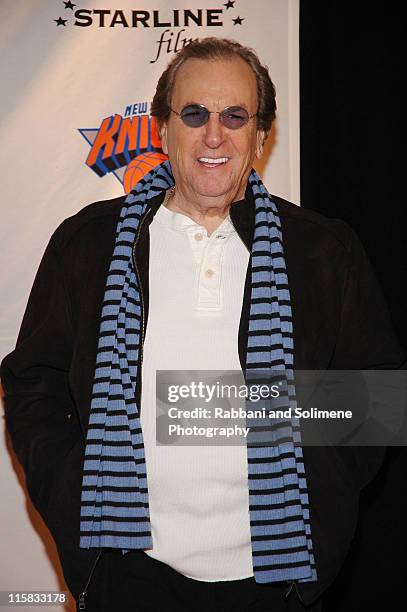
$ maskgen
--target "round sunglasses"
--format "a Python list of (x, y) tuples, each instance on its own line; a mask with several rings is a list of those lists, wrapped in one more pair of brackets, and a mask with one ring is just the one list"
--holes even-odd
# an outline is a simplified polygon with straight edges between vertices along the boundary
[(179, 113), (170, 107), (170, 110), (180, 117), (184, 124), (189, 127), (196, 128), (203, 126), (208, 122), (210, 114), (218, 114), (221, 123), (226, 127), (230, 129), (238, 129), (244, 126), (252, 118), (257, 115), (257, 113), (250, 115), (249, 114), (246, 109), (238, 106), (230, 106), (221, 111), (209, 111), (205, 106), (198, 104), (186, 105)]

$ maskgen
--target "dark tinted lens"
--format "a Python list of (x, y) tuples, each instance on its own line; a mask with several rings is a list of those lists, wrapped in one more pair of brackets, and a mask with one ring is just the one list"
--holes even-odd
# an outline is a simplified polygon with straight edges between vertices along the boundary
[(247, 123), (249, 119), (249, 115), (247, 111), (243, 108), (239, 107), (229, 107), (223, 111), (220, 115), (222, 121), (225, 126), (231, 129), (237, 129), (241, 127)]
[(199, 127), (205, 124), (209, 117), (209, 112), (206, 108), (195, 105), (191, 105), (184, 108), (181, 112), (181, 118), (186, 125), (190, 127)]

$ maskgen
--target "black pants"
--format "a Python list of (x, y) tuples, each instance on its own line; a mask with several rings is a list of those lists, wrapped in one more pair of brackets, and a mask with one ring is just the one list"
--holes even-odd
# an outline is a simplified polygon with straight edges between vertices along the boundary
[(142, 551), (131, 551), (123, 556), (120, 550), (106, 549), (99, 561), (91, 580), (86, 598), (86, 612), (109, 612), (113, 611), (128, 612), (247, 612), (302, 612), (306, 610), (314, 612), (321, 612), (322, 608), (321, 600), (307, 609), (301, 604), (294, 589), (286, 602), (282, 597), (288, 588), (287, 583), (265, 584), (257, 584), (253, 577), (240, 580), (213, 582), (203, 582), (186, 577), (165, 564), (150, 557)]

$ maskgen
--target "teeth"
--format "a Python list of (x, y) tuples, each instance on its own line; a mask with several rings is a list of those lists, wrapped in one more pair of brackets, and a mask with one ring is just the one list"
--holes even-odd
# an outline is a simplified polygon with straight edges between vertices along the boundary
[(210, 158), (202, 157), (198, 160), (205, 163), (218, 164), (227, 162), (229, 158), (225, 157), (221, 158)]

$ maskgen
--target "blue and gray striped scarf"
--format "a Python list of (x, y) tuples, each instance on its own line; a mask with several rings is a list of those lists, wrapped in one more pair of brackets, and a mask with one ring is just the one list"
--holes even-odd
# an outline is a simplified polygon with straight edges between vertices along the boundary
[[(147, 476), (142, 432), (136, 399), (137, 373), (142, 320), (139, 283), (132, 261), (132, 250), (141, 219), (150, 206), (149, 200), (174, 185), (170, 162), (165, 161), (140, 180), (126, 199), (117, 224), (115, 245), (107, 279), (102, 311), (82, 483), (80, 536), (80, 548), (118, 547), (122, 552), (153, 547), (149, 511)], [(317, 580), (312, 544), (307, 490), (298, 419), (284, 421), (284, 427), (273, 427), (274, 444), (247, 444), (250, 527), (251, 533), (253, 569), (256, 582), (261, 583), (296, 580), (305, 582)], [(260, 373), (284, 369), (288, 382), (288, 400), (292, 408), (296, 406), (293, 367), (293, 340), (290, 298), (284, 258), (280, 220), (276, 206), (256, 173), (253, 169), (249, 178), (255, 202), (255, 226), (251, 257), (251, 292), (246, 369), (246, 381)]]

